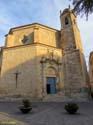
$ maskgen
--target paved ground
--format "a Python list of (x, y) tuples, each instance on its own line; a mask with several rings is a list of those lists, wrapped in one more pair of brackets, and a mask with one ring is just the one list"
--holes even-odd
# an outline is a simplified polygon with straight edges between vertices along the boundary
[[(30, 113), (25, 115), (20, 112), (18, 108), (20, 104), (19, 102), (4, 102), (0, 102), (0, 122), (11, 122), (6, 125), (10, 125), (13, 122), (17, 125), (93, 125), (93, 103), (91, 100), (90, 102), (86, 102), (78, 103), (80, 108), (77, 114), (75, 115), (70, 115), (65, 112), (64, 107), (65, 103), (61, 102), (54, 102), (48, 103), (50, 102), (44, 103), (46, 102), (40, 103), (41, 102), (36, 103), (32, 103), (33, 109)], [(1, 125), (1, 123), (0, 124)]]

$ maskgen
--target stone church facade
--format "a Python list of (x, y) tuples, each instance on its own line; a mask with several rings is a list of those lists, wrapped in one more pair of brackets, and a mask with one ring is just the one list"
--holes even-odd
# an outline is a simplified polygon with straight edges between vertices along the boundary
[(63, 95), (68, 95), (72, 93), (73, 93), (74, 96), (76, 93), (81, 93), (82, 89), (86, 88), (86, 84), (88, 83), (87, 76), (87, 72), (84, 54), (83, 51), (81, 42), (80, 35), (76, 20), (76, 16), (73, 11), (69, 8), (68, 8), (61, 12), (60, 11), (61, 29), (62, 30), (57, 30), (47, 26), (40, 24), (36, 23), (29, 25), (22, 26), (14, 28), (11, 28), (9, 32), (6, 36), (5, 46), (1, 49), (0, 54), (0, 76), (1, 74), (0, 81), (0, 95), (7, 96), (12, 96), (16, 95), (23, 96), (29, 96), (35, 98), (42, 98), (48, 95), (52, 95), (55, 94), (60, 93)]

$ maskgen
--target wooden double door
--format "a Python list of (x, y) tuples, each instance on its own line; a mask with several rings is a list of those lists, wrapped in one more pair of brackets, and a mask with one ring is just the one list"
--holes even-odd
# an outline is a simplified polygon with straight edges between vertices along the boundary
[(47, 90), (47, 94), (55, 94), (56, 92), (56, 77), (47, 77), (46, 81), (47, 80), (46, 88)]

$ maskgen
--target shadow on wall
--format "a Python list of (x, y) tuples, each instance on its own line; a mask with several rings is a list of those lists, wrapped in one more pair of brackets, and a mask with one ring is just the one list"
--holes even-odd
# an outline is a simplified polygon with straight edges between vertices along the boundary
[[(2, 61), (2, 66), (3, 66), (1, 70), (0, 87), (0, 95), (3, 96), (26, 96), (26, 95), (30, 97), (41, 97), (42, 95), (42, 87), (43, 83), (42, 78), (42, 67), (41, 58), (44, 56), (48, 57), (46, 56), (48, 55), (42, 55), (42, 54), (39, 56), (38, 57), (34, 56), (30, 53), (31, 56), (33, 56), (29, 59), (25, 59), (23, 62), (23, 60), (19, 62), (17, 58), (17, 54), (15, 59), (14, 55), (13, 57), (10, 58), (12, 59), (7, 58), (7, 61), (5, 65)], [(47, 65), (53, 65), (53, 63), (49, 64)], [(20, 53), (20, 57), (21, 59), (21, 55)], [(57, 59), (60, 57), (56, 57)], [(25, 56), (24, 58), (26, 58)]]

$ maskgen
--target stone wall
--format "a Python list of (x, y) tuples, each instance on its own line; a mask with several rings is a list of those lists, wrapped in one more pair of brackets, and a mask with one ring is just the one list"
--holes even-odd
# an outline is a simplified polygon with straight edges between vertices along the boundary
[[(60, 47), (62, 48), (63, 56), (62, 60), (64, 65), (63, 67), (64, 69), (63, 68), (64, 74), (64, 81), (65, 93), (69, 95), (72, 93), (79, 93), (84, 89), (82, 88), (86, 88), (86, 87), (89, 83), (88, 75), (87, 71), (87, 67), (86, 66), (84, 54), (83, 52), (81, 39), (79, 30), (77, 24), (76, 20), (76, 16), (75, 15), (71, 9), (72, 8), (68, 8), (64, 10), (62, 14), (61, 12), (61, 24), (63, 24), (61, 28), (62, 28), (61, 30), (61, 34)], [(67, 18), (67, 22), (66, 24), (66, 20)]]
[(93, 93), (93, 52), (90, 53), (89, 62), (89, 72), (90, 82), (91, 90)]
[(11, 29), (11, 32), (10, 33), (6, 35), (6, 42), (5, 47), (11, 47), (16, 46), (23, 45), (22, 41), (24, 38), (24, 36), (26, 36), (28, 40), (27, 44), (38, 43), (40, 43), (56, 47), (58, 47), (59, 41), (59, 37), (60, 33), (59, 31), (45, 26), (38, 24), (32, 24), (32, 25), (20, 27), (18, 28)]
[[(57, 49), (59, 42), (59, 31), (56, 30), (39, 24), (34, 24), (23, 27), (13, 28), (10, 30), (8, 35), (6, 35), (6, 42), (5, 46), (3, 50), (2, 66), (1, 75), (0, 90), (0, 94), (15, 95), (26, 95), (34, 97), (41, 97), (42, 95), (42, 88), (43, 84), (46, 84), (45, 78), (47, 77), (43, 76), (42, 75), (42, 67), (40, 61), (42, 57), (43, 56), (47, 57), (49, 53), (51, 53), (53, 50), (57, 61), (58, 58), (59, 59), (61, 63), (62, 57), (62, 53), (61, 49)], [(22, 39), (24, 38), (24, 35), (28, 37), (26, 38), (29, 38), (29, 43), (25, 44), (22, 43)], [(60, 86), (63, 86), (63, 84), (62, 80), (59, 80), (60, 82)], [(60, 69), (59, 77), (61, 78), (62, 71)], [(54, 64), (53, 65), (56, 69), (56, 64)], [(50, 66), (47, 62), (47, 67)], [(42, 76), (45, 79), (43, 80), (42, 81)]]
[[(38, 44), (37, 47), (37, 64), (36, 64), (38, 71), (38, 81), (42, 82), (41, 83), (41, 88), (43, 89), (42, 92), (43, 90), (43, 95), (44, 95), (48, 94), (46, 92), (46, 77), (52, 77), (56, 77), (57, 79), (56, 83), (57, 85), (57, 89), (56, 87), (57, 91), (59, 88), (60, 90), (64, 88), (63, 74), (62, 63), (62, 51), (63, 50), (52, 47), (41, 45)], [(53, 68), (55, 70), (56, 74), (55, 76), (52, 75), (52, 76), (49, 74), (49, 75), (47, 74), (48, 68)], [(53, 51), (53, 61), (51, 58), (51, 54)], [(61, 64), (62, 65), (58, 65), (57, 62), (60, 62)]]
[(75, 93), (79, 93), (81, 90), (85, 85), (84, 76), (82, 70), (81, 60), (80, 55), (80, 51), (78, 50), (74, 50), (76, 51), (70, 52), (68, 53), (63, 56), (64, 70), (64, 82), (65, 92), (66, 94)]
[[(16, 46), (23, 45), (22, 41), (24, 37), (24, 35), (28, 36), (32, 36), (31, 35), (34, 31), (34, 27), (32, 26), (33, 27), (26, 28), (22, 28), (12, 31), (12, 33), (9, 33), (6, 37), (6, 46), (4, 47), (11, 47)], [(35, 40), (32, 38), (31, 37), (29, 42), (31, 42), (31, 43)]]
[[(41, 98), (43, 93), (45, 96), (46, 92), (46, 73), (49, 67), (51, 67), (55, 68), (56, 72), (57, 82), (57, 90), (62, 89), (63, 89), (64, 85), (63, 76), (62, 64), (56, 64), (62, 62), (62, 50), (54, 47), (51, 47), (40, 44), (33, 44), (31, 45), (20, 46), (16, 47), (8, 48), (3, 49), (2, 69), (1, 72), (0, 93), (0, 94), (4, 94), (8, 96), (10, 95), (13, 96), (15, 95), (24, 96), (26, 95), (32, 97), (36, 97)], [(44, 64), (41, 63), (42, 59), (42, 57), (45, 57), (46, 59), (51, 58), (50, 55), (52, 51), (53, 53), (53, 61), (49, 62), (49, 61), (44, 63)], [(17, 82), (15, 73), (19, 73), (18, 75)], [(55, 62), (56, 60), (57, 62)], [(43, 66), (45, 67), (42, 67)]]
[(39, 27), (39, 41), (38, 42), (43, 44), (52, 46), (57, 47), (58, 47), (60, 38), (60, 31), (59, 33), (56, 29), (55, 31), (48, 28), (43, 27)]
[(0, 68), (2, 64), (2, 46), (0, 49)]
[[(4, 89), (4, 93), (12, 95), (18, 94), (16, 95), (24, 95), (26, 94), (30, 96), (36, 96), (37, 94), (37, 83), (38, 85), (37, 80), (38, 82), (37, 76), (36, 59), (36, 47), (32, 45), (33, 46), (29, 45), (25, 45), (25, 46), (9, 48), (3, 49), (3, 55), (2, 64), (1, 77), (0, 88), (3, 89)], [(15, 73), (18, 72), (19, 74), (17, 80), (17, 84), (16, 81), (16, 77)], [(2, 92), (3, 94), (3, 91)]]
[(73, 28), (71, 27), (67, 27), (69, 28), (62, 29), (61, 34), (61, 36), (60, 45), (63, 51), (63, 53), (67, 52), (68, 51), (72, 51), (70, 50), (76, 49), (76, 45), (74, 39)]
[(0, 73), (1, 75), (1, 71), (2, 63), (2, 48), (0, 48)]

